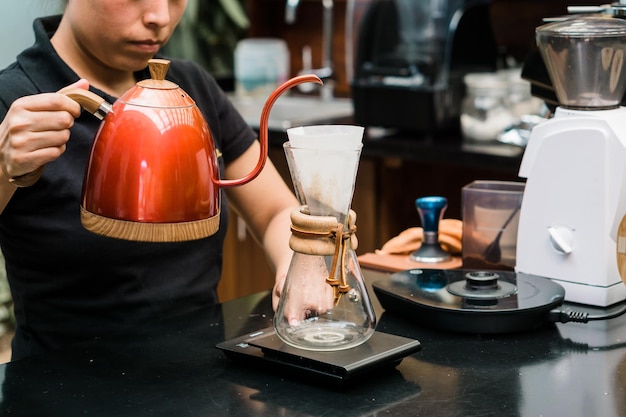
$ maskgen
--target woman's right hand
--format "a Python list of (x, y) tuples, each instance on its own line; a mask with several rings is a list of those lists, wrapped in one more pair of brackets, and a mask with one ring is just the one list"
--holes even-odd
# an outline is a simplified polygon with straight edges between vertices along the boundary
[[(69, 129), (74, 125), (74, 119), (80, 116), (81, 108), (79, 104), (65, 95), (57, 93), (43, 93), (19, 98), (13, 102), (0, 126), (0, 167), (7, 181), (11, 178), (31, 173), (46, 164), (56, 159), (64, 153), (70, 134)], [(87, 89), (89, 85), (86, 80), (79, 80), (71, 86)]]

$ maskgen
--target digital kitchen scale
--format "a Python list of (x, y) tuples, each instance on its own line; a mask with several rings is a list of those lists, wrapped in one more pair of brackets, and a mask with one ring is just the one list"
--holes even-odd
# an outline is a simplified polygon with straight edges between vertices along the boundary
[(548, 323), (549, 311), (563, 303), (565, 296), (565, 289), (550, 279), (511, 271), (489, 271), (458, 269), (449, 270), (429, 269), (411, 269), (395, 273), (371, 283), (375, 293), (384, 310), (397, 313), (426, 326), (438, 329), (470, 333), (509, 333), (529, 330)]
[(403, 358), (419, 351), (421, 347), (420, 342), (413, 339), (376, 331), (368, 341), (354, 348), (332, 351), (312, 351), (294, 348), (281, 341), (272, 327), (250, 334), (244, 335), (234, 339), (217, 344), (216, 347), (224, 352), (227, 357), (237, 363), (268, 367), (274, 372), (279, 371), (291, 376), (301, 377), (309, 381), (321, 382), (325, 384), (342, 385), (353, 382), (363, 375), (371, 372), (394, 368), (401, 362)]

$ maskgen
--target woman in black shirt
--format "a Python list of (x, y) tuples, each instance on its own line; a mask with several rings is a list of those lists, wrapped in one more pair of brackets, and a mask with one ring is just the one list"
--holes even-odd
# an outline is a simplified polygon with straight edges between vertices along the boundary
[[(80, 223), (80, 196), (86, 161), (100, 122), (72, 100), (55, 92), (69, 85), (87, 88), (111, 102), (142, 79), (148, 78), (147, 63), (169, 39), (186, 6), (185, 0), (68, 0), (63, 15), (35, 20), (35, 44), (19, 55), (16, 62), (0, 73), (0, 244), (6, 259), (7, 273), (14, 301), (17, 327), (13, 343), (13, 360), (87, 338), (96, 337), (123, 325), (136, 325), (148, 319), (174, 315), (217, 302), (216, 289), (221, 275), (222, 249), (228, 218), (228, 206), (234, 208), (266, 251), (271, 264), (276, 269), (275, 304), (291, 258), (288, 244), (290, 211), (299, 204), (269, 160), (259, 177), (248, 184), (223, 191), (220, 228), (217, 234), (197, 241), (173, 243), (148, 243), (124, 241), (99, 236), (84, 230)], [(239, 178), (248, 173), (258, 160), (259, 146), (255, 133), (248, 127), (218, 87), (214, 79), (194, 63), (173, 59), (167, 77), (193, 97), (211, 128), (218, 152), (221, 178)], [(9, 182), (9, 178), (32, 172), (42, 165), (46, 166), (42, 177), (33, 186), (20, 188)]]

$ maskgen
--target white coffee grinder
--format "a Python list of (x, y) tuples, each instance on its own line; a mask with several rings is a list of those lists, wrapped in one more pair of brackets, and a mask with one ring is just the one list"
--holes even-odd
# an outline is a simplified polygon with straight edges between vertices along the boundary
[(520, 214), (516, 260), (516, 271), (550, 278), (565, 287), (567, 301), (599, 306), (607, 306), (626, 299), (626, 289), (619, 272), (616, 254), (618, 229), (626, 210), (626, 108), (619, 106), (626, 89), (626, 21), (617, 18), (598, 16), (582, 16), (540, 26), (536, 30), (536, 41), (559, 101), (554, 117), (534, 128), (521, 163), (519, 176), (527, 179)]

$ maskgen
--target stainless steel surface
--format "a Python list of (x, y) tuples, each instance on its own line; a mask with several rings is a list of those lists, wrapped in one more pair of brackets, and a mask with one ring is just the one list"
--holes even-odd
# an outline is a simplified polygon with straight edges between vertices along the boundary
[[(351, 117), (354, 113), (351, 99), (334, 98), (328, 102), (317, 97), (285, 96), (278, 99), (275, 103), (270, 114), (268, 127), (273, 130), (283, 130), (288, 128), (325, 122)], [(264, 102), (260, 99), (230, 95), (231, 101), (249, 125), (254, 128), (258, 128), (260, 117)]]

